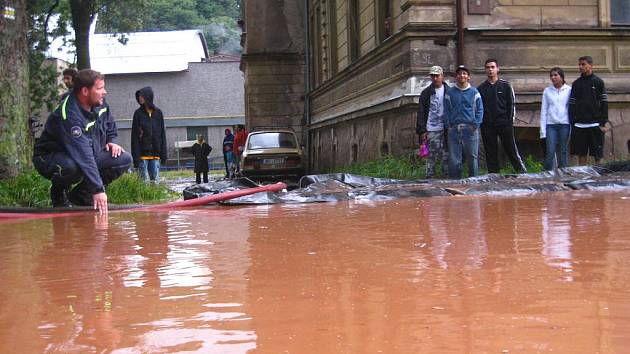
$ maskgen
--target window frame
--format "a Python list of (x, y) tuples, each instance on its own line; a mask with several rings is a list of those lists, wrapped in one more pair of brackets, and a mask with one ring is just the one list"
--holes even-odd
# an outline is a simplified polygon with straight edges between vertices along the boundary
[[(208, 137), (208, 127), (206, 126), (188, 126), (187, 125), (186, 130), (187, 141), (195, 141), (198, 134), (203, 136), (205, 141), (207, 141)], [(193, 136), (192, 138), (190, 137)]]
[(360, 3), (359, 0), (347, 0), (348, 7), (347, 12), (347, 31), (348, 37), (347, 41), (348, 49), (348, 59), (349, 63), (352, 63), (359, 59), (360, 53), (360, 11), (359, 7)]
[(376, 22), (376, 26), (377, 42), (380, 43), (384, 42), (387, 38), (391, 37), (393, 33), (393, 11), (392, 0), (377, 0), (375, 8), (376, 13), (375, 16)]
[[(626, 0), (610, 0), (609, 3), (610, 25), (613, 26), (630, 26), (630, 3)], [(625, 17), (622, 22), (616, 22), (614, 18), (613, 19), (613, 14), (617, 14), (618, 12), (619, 11), (614, 11), (614, 7), (613, 3), (615, 3), (620, 6), (624, 3), (625, 1), (625, 4), (629, 5), (628, 9), (626, 10)]]

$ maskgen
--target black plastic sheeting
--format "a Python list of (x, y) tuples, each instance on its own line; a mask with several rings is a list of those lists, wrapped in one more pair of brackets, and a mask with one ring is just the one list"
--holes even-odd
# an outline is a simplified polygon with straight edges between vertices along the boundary
[[(621, 161), (599, 166), (589, 166), (569, 167), (546, 172), (511, 175), (490, 174), (457, 180), (442, 179), (438, 180), (403, 180), (376, 178), (342, 173), (304, 176), (300, 181), (297, 189), (277, 193), (265, 192), (224, 201), (223, 204), (262, 204), (330, 202), (346, 200), (387, 200), (408, 197), (424, 197), (466, 195), (497, 195), (512, 196), (542, 192), (553, 192), (575, 190), (609, 190), (630, 189), (630, 161)], [(183, 190), (185, 200), (202, 196), (257, 186), (256, 183), (246, 178), (239, 178), (230, 180), (222, 180), (205, 184), (193, 185)]]

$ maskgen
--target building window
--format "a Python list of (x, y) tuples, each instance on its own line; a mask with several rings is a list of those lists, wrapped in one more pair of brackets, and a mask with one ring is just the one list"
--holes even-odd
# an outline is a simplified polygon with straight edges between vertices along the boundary
[(382, 42), (386, 39), (391, 36), (392, 32), (392, 11), (391, 0), (378, 0), (376, 9), (377, 27), (378, 41)]
[(349, 61), (353, 62), (357, 60), (359, 56), (359, 49), (360, 41), (359, 30), (360, 32), (359, 23), (359, 0), (348, 0), (348, 37), (348, 41)]
[(626, 0), (611, 0), (611, 21), (612, 25), (630, 25), (630, 1)]
[(328, 0), (328, 12), (327, 10), (328, 18), (328, 47), (330, 52), (328, 56), (329, 60), (328, 65), (329, 78), (336, 74), (338, 69), (337, 56), (337, 0)]
[(311, 61), (312, 71), (312, 86), (315, 87), (319, 86), (323, 80), (323, 64), (322, 25), (321, 6), (316, 6), (313, 10), (313, 12), (310, 18), (312, 39)]
[(194, 127), (188, 127), (186, 128), (187, 132), (187, 140), (189, 141), (193, 141), (197, 139), (197, 135), (202, 135), (206, 141), (207, 139), (207, 127), (203, 126), (196, 126)]

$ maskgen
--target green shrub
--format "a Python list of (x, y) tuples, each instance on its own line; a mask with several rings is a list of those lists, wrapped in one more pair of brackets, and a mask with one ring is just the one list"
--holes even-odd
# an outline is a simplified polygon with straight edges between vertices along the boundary
[(0, 181), (0, 205), (12, 207), (50, 207), (50, 181), (42, 177), (35, 171), (29, 171), (12, 178)]
[(405, 179), (420, 179), (424, 178), (426, 174), (425, 161), (416, 157), (415, 153), (409, 153), (409, 154), (397, 156), (391, 155), (386, 155), (376, 160), (369, 161), (364, 163), (357, 163), (349, 166), (336, 169), (332, 172), (341, 172), (380, 178)]
[[(403, 179), (424, 179), (426, 176), (426, 159), (421, 159), (416, 156), (415, 152), (404, 155), (397, 156), (391, 155), (387, 155), (378, 159), (362, 163), (353, 164), (349, 166), (334, 169), (332, 172), (342, 172), (366, 176), (382, 178)], [(543, 163), (537, 160), (533, 155), (528, 155), (524, 162), (528, 171), (533, 173), (544, 171)], [(500, 172), (502, 174), (513, 174), (517, 172), (510, 165), (503, 168)], [(468, 177), (467, 167), (465, 163), (463, 165), (462, 177)], [(487, 174), (487, 169), (480, 167), (479, 174)], [(439, 162), (435, 167), (436, 172), (441, 170)], [(447, 179), (447, 176), (442, 177)]]
[(122, 176), (110, 184), (107, 188), (108, 202), (115, 204), (131, 204), (153, 202), (175, 199), (180, 196), (169, 189), (166, 185), (149, 183), (142, 181), (137, 173), (127, 173)]
[[(13, 178), (0, 181), (0, 205), (7, 207), (51, 207), (50, 194), (50, 181), (42, 177), (35, 171), (29, 171), (21, 174)], [(180, 195), (172, 191), (166, 185), (160, 184), (150, 184), (143, 181), (134, 173), (127, 173), (116, 180), (107, 187), (108, 201), (113, 204), (131, 204), (156, 202), (177, 199)]]
[[(531, 155), (528, 155), (523, 162), (527, 168), (527, 172), (532, 173), (544, 172), (544, 166), (542, 161), (537, 161), (535, 157)], [(515, 174), (516, 170), (509, 164), (501, 169), (500, 172), (502, 174)]]

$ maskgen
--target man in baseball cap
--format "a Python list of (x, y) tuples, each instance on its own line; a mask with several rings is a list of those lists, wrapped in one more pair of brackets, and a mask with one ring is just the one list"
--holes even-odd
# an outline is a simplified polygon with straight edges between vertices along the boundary
[(435, 168), (437, 161), (441, 162), (442, 175), (445, 175), (447, 170), (448, 157), (445, 150), (446, 142), (444, 118), (444, 96), (449, 87), (444, 81), (443, 70), (440, 66), (431, 66), (429, 73), (431, 80), (431, 84), (421, 92), (419, 103), (419, 108), (417, 113), (416, 132), (418, 135), (421, 143), (426, 142), (429, 148), (429, 155), (427, 156), (426, 171), (426, 177), (431, 178), (435, 176)]
[(443, 75), (443, 71), (442, 67), (438, 66), (433, 66), (430, 68), (429, 75)]
[(456, 85), (450, 88), (445, 94), (444, 102), (445, 124), (448, 130), (448, 148), (449, 152), (448, 161), (449, 178), (461, 178), (462, 174), (462, 166), (465, 159), (468, 166), (468, 177), (475, 176), (478, 174), (478, 162), (479, 128), (482, 122), (484, 108), (481, 96), (476, 88), (472, 87), (469, 82), (470, 76), (470, 71), (463, 65), (459, 65), (456, 70)]

